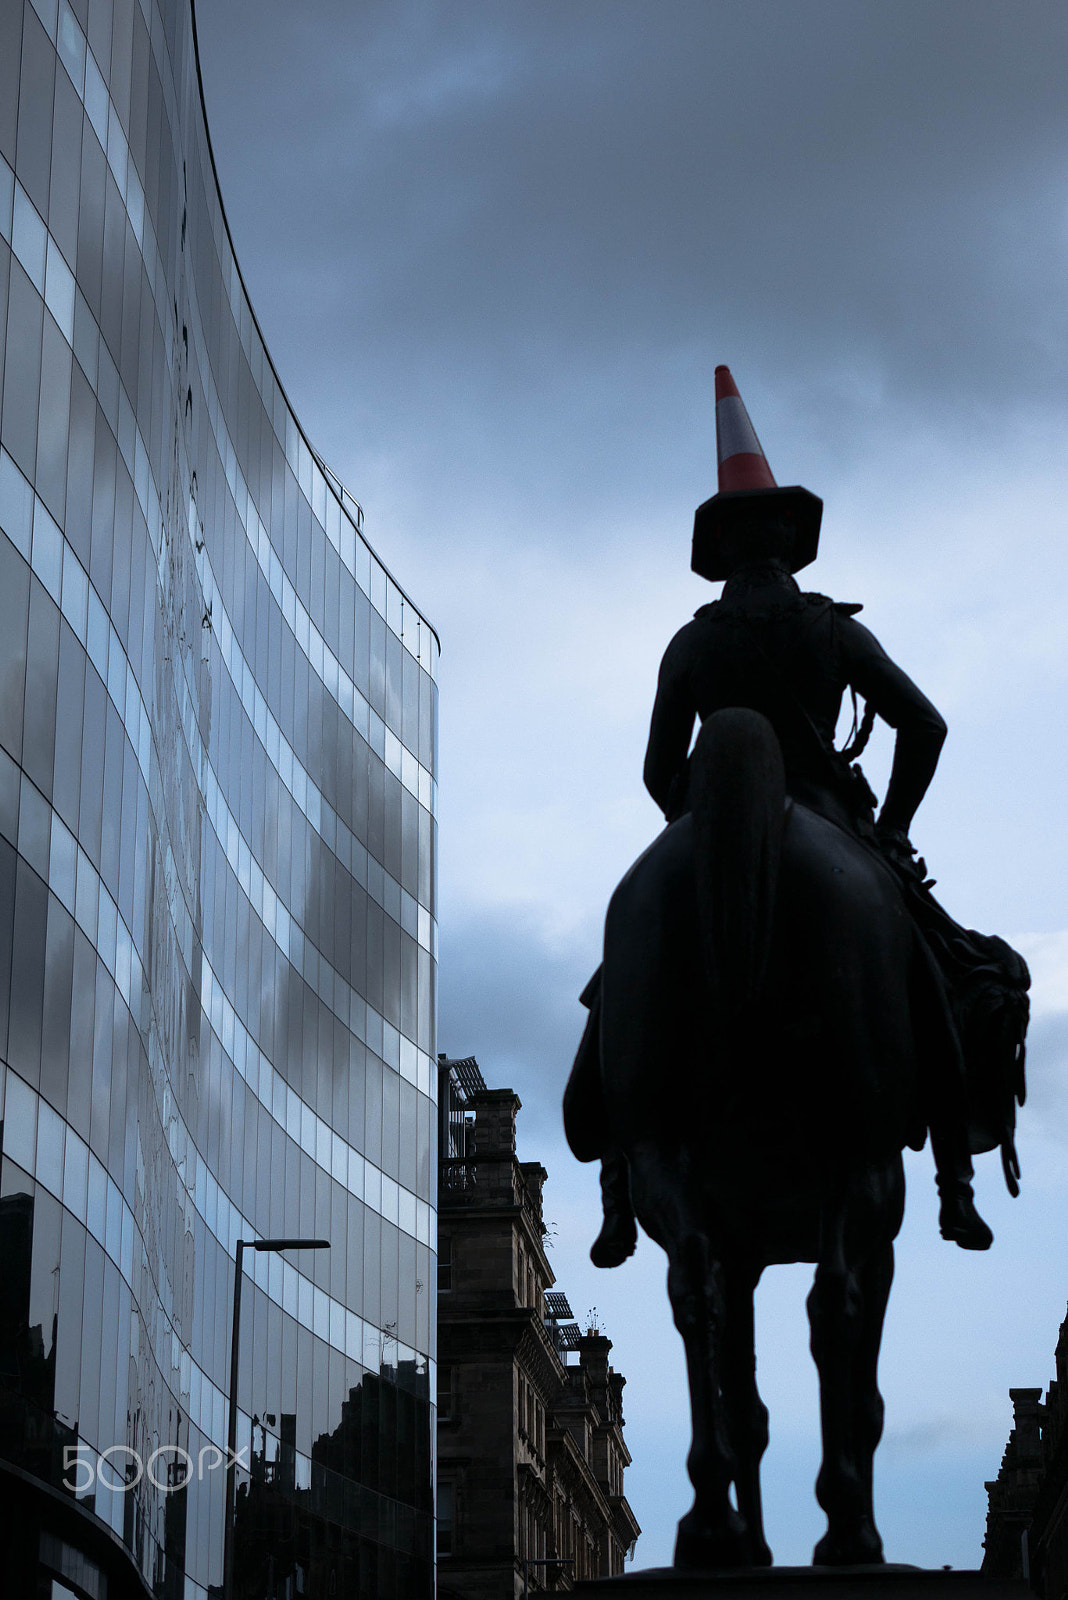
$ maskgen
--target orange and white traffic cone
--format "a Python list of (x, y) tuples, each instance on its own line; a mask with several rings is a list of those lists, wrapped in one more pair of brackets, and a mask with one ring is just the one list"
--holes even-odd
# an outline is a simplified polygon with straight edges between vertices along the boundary
[(729, 368), (722, 364), (715, 369), (718, 493), (699, 507), (695, 515), (691, 566), (695, 572), (715, 582), (728, 576), (729, 562), (723, 546), (723, 532), (743, 520), (750, 522), (763, 505), (769, 514), (792, 521), (795, 537), (789, 560), (790, 570), (796, 572), (816, 558), (823, 501), (801, 486), (778, 487)]
[(777, 488), (776, 482), (729, 369), (724, 364), (715, 368), (716, 423), (719, 490), (730, 492)]

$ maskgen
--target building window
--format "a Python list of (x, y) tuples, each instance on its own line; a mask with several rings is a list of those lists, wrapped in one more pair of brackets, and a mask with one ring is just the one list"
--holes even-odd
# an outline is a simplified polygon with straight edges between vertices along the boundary
[(439, 1238), (438, 1249), (438, 1293), (452, 1291), (452, 1237), (447, 1235)]
[(454, 1420), (457, 1414), (455, 1407), (455, 1370), (453, 1366), (439, 1363), (437, 1381), (437, 1400), (438, 1422)]
[(454, 1484), (446, 1481), (438, 1483), (436, 1508), (437, 1512), (437, 1538), (436, 1545), (438, 1558), (452, 1554), (454, 1549)]

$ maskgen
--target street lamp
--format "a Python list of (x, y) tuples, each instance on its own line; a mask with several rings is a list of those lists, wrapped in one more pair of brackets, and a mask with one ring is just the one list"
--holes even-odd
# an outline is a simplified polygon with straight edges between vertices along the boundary
[(226, 1474), (226, 1504), (224, 1534), (224, 1600), (233, 1600), (233, 1544), (236, 1480), (237, 1378), (241, 1290), (243, 1271), (242, 1259), (245, 1248), (275, 1252), (293, 1249), (329, 1249), (330, 1241), (321, 1239), (276, 1238), (251, 1241), (237, 1240), (236, 1246), (228, 1427), (228, 1456)]

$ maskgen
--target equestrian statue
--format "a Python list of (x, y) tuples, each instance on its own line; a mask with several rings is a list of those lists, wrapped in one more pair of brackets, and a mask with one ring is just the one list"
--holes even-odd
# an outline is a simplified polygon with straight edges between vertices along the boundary
[[(969, 1250), (988, 1249), (993, 1235), (974, 1207), (972, 1154), (1000, 1146), (1007, 1187), (1018, 1193), (1014, 1110), (1023, 1100), (1029, 972), (1005, 941), (959, 927), (937, 902), (908, 832), (935, 770), (947, 728), (935, 708), (855, 617), (860, 607), (801, 591), (793, 575), (816, 557), (823, 502), (804, 488), (777, 486), (729, 370), (715, 371), (719, 491), (695, 513), (692, 569), (724, 590), (672, 638), (661, 665), (643, 776), (667, 824), (614, 890), (606, 916), (603, 962), (581, 997), (590, 1014), (564, 1099), (565, 1132), (578, 1159), (601, 1161), (605, 1223), (590, 1255), (598, 1266), (618, 1266), (635, 1248), (638, 1223), (666, 1251), (672, 1313), (685, 1345), (694, 1433), (687, 1463), (696, 1498), (677, 1528), (676, 1567), (768, 1566), (758, 1473), (769, 1430), (755, 1381), (753, 1291), (768, 1264), (815, 1262), (808, 1312), (820, 1384), (823, 1457), (815, 1491), (829, 1522), (813, 1563), (840, 1566), (884, 1561), (872, 1501), (872, 1464), (883, 1421), (876, 1366), (904, 1202), (903, 1148), (932, 1142), (943, 1238)], [(856, 760), (878, 715), (896, 731), (892, 771), (880, 810)], [(833, 742), (845, 691), (853, 697), (853, 731), (843, 752)]]

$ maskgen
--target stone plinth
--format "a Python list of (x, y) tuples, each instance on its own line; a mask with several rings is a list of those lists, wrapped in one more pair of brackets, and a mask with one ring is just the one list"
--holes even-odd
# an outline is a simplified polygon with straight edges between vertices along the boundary
[(1034, 1600), (1027, 1584), (989, 1579), (976, 1570), (932, 1570), (889, 1564), (883, 1566), (831, 1567), (789, 1567), (701, 1572), (662, 1568), (633, 1571), (617, 1577), (575, 1584), (574, 1595), (585, 1600)]

